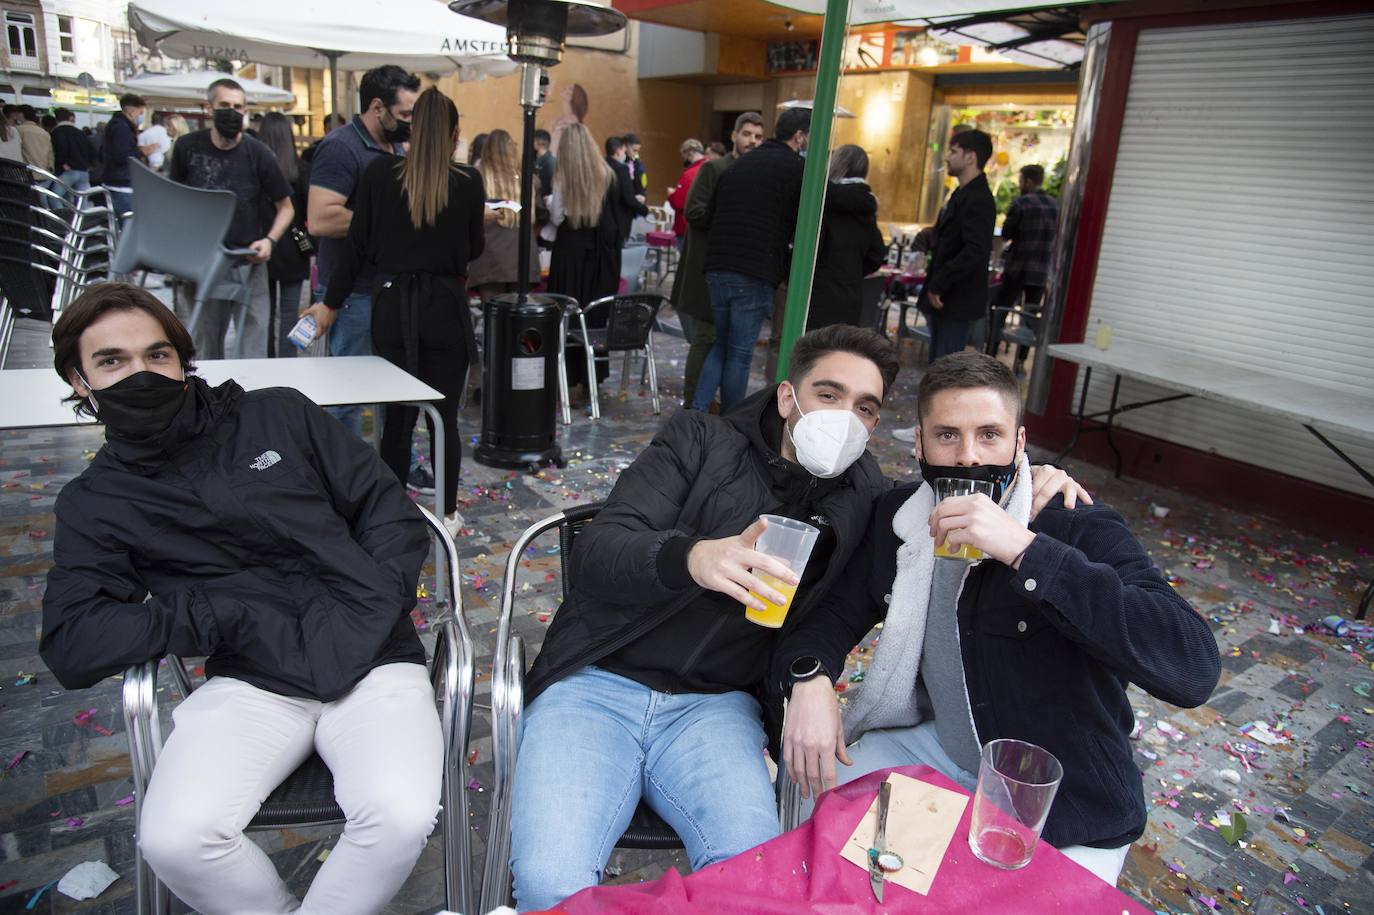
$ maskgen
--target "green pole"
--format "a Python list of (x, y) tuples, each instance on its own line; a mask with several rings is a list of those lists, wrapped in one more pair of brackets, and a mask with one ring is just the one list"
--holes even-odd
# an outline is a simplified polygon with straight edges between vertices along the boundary
[(788, 372), (792, 346), (805, 328), (825, 194), (832, 125), (849, 11), (849, 0), (827, 0), (814, 95), (810, 134), (798, 215), (781, 339), (776, 381), (784, 381)]

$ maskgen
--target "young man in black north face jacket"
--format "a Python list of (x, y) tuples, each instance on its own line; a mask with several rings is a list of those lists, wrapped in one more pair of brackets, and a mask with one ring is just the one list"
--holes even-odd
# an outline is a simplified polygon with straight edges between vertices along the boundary
[[(516, 765), (512, 827), (512, 862), (517, 903), (522, 910), (545, 908), (600, 880), (605, 861), (642, 799), (678, 831), (694, 869), (720, 861), (777, 835), (779, 828), (771, 782), (764, 762), (765, 726), (776, 735), (781, 702), (762, 688), (777, 637), (806, 617), (821, 595), (837, 582), (868, 525), (872, 503), (891, 487), (864, 446), (899, 366), (889, 342), (869, 331), (838, 324), (802, 336), (792, 352), (790, 380), (749, 397), (726, 418), (695, 411), (677, 412), (618, 481), (605, 507), (580, 536), (569, 562), (571, 589), (524, 684), (528, 707)], [(741, 603), (762, 609), (757, 594), (782, 602), (751, 570), (796, 582), (787, 567), (754, 550), (764, 512), (805, 521), (821, 531), (781, 631), (749, 623)], [(1047, 484), (1058, 487), (1066, 478), (1056, 470)]]
[[(424, 520), (376, 453), (298, 392), (284, 388), (245, 392), (231, 380), (214, 389), (193, 374), (191, 338), (169, 309), (137, 286), (103, 283), (78, 296), (54, 328), (55, 368), (74, 387), (79, 408), (106, 424), (106, 445), (58, 497), (54, 560), (44, 598), (41, 655), (63, 686), (87, 688), (133, 664), (172, 654), (206, 656), (207, 681), (174, 710), (175, 727), (160, 755), (141, 812), (140, 847), (161, 880), (198, 912), (374, 913), (382, 909), (405, 880), (431, 832), (439, 806), (442, 738), (421, 646), (409, 617), (429, 540)], [(348, 824), (303, 902), (293, 898), (264, 853), (241, 833), (264, 797), (316, 749), (328, 765)]]

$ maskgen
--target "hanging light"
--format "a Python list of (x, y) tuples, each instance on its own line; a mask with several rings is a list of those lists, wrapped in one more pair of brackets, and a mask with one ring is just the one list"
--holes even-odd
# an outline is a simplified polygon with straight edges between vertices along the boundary
[(934, 67), (940, 64), (940, 55), (938, 47), (933, 40), (926, 36), (920, 41), (915, 57), (916, 65), (923, 67)]

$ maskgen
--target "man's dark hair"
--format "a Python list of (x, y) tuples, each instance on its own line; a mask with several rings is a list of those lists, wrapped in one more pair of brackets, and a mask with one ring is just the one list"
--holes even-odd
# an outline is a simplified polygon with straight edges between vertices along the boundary
[(5, 104), (0, 112), (4, 117), (8, 118), (13, 114), (20, 111), (19, 106), (12, 104)]
[(359, 84), (360, 111), (366, 111), (373, 99), (380, 99), (385, 107), (389, 108), (396, 104), (398, 92), (403, 89), (418, 93), (421, 87), (420, 78), (396, 65), (384, 65), (365, 72)]
[(744, 125), (754, 125), (763, 128), (764, 124), (762, 116), (757, 112), (750, 111), (740, 114), (736, 119), (734, 125), (733, 132), (737, 133)]
[(707, 145), (707, 149), (717, 157), (724, 157), (729, 153), (724, 143), (718, 141), (714, 141)]
[(50, 114), (42, 116), (40, 124), (46, 130), (50, 131), (58, 124), (56, 117)]
[(73, 111), (64, 107), (60, 107), (55, 110), (54, 114), (57, 122), (62, 123), (75, 120), (75, 116)]
[(25, 120), (35, 123), (38, 123), (40, 119), (34, 107), (28, 104), (21, 104), (19, 109)]
[(637, 134), (633, 132), (628, 132), (623, 135), (622, 139), (625, 145), (629, 146), (641, 144), (641, 140)]
[(795, 387), (807, 376), (821, 358), (835, 352), (846, 352), (871, 361), (878, 369), (883, 380), (883, 393), (884, 399), (896, 378), (900, 367), (896, 350), (888, 340), (874, 331), (848, 324), (835, 324), (808, 332), (796, 340), (790, 357), (789, 379)]
[(133, 93), (126, 93), (120, 97), (119, 101), (121, 109), (146, 107), (146, 103), (143, 97)]
[(606, 139), (605, 144), (606, 156), (615, 156), (623, 149), (625, 145), (622, 137), (611, 136)]
[(1034, 184), (1037, 188), (1043, 185), (1045, 176), (1045, 171), (1042, 166), (1033, 164), (1024, 166), (1020, 170), (1019, 175)]
[(993, 142), (989, 134), (977, 129), (972, 129), (957, 133), (950, 139), (950, 145), (958, 147), (963, 150), (974, 153), (979, 170), (983, 169), (993, 152)]
[[(113, 282), (92, 285), (65, 308), (52, 333), (54, 368), (63, 380), (69, 383), (72, 369), (81, 369), (79, 340), (85, 330), (108, 312), (141, 310), (151, 315), (161, 326), (167, 340), (177, 352), (184, 372), (189, 375), (194, 372), (195, 349), (190, 335), (171, 310), (146, 290), (133, 284)], [(75, 402), (77, 414), (93, 415), (84, 399), (74, 393), (63, 400)]]
[(217, 90), (222, 88), (227, 90), (234, 91), (244, 94), (246, 103), (246, 92), (241, 84), (233, 79), (225, 77), (216, 80), (207, 87), (206, 94), (207, 101), (213, 103), (215, 96)]
[(1023, 410), (1020, 388), (1011, 370), (992, 356), (979, 352), (966, 351), (944, 355), (933, 362), (919, 382), (917, 392), (917, 419), (918, 425), (937, 393), (953, 389), (990, 388), (1002, 395), (1013, 408), (1018, 428), (1022, 424)]
[(809, 132), (812, 113), (810, 108), (790, 108), (783, 111), (776, 122), (775, 131), (775, 139), (784, 142), (790, 142), (798, 132)]
[(551, 135), (548, 131), (541, 128), (535, 130), (533, 137), (534, 143), (542, 143), (546, 146), (551, 146)]

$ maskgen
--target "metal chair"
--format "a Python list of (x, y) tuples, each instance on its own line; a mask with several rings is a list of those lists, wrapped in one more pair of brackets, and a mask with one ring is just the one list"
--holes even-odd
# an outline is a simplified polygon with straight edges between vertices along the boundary
[(879, 273), (865, 277), (862, 282), (858, 326), (870, 329), (886, 337), (888, 319), (891, 303), (885, 294), (889, 279)]
[[(570, 340), (583, 346), (586, 353), (589, 395), (592, 419), (600, 419), (599, 397), (595, 377), (595, 361), (599, 359), (608, 361), (612, 352), (624, 353), (621, 382), (622, 390), (629, 373), (630, 358), (633, 353), (642, 353), (645, 359), (644, 371), (647, 375), (654, 414), (659, 414), (661, 409), (654, 358), (653, 335), (658, 311), (666, 301), (666, 297), (652, 292), (603, 297), (583, 308), (573, 303), (564, 308), (562, 319), (562, 340), (558, 356), (559, 384), (564, 425), (571, 423), (566, 364), (566, 344)], [(607, 312), (604, 326), (598, 326), (598, 312), (603, 309)], [(569, 323), (575, 317), (578, 327), (574, 330)]]
[(130, 274), (141, 267), (184, 279), (194, 284), (195, 291), (187, 329), (193, 333), (205, 300), (211, 297), (227, 271), (238, 260), (253, 254), (252, 249), (226, 249), (223, 240), (232, 220), (237, 202), (231, 191), (198, 189), (176, 183), (139, 163), (130, 161), (130, 176), (138, 211), (120, 232), (112, 269), (115, 274)]
[[(558, 530), (562, 599), (567, 600), (571, 588), (569, 560), (578, 536), (603, 508), (604, 503), (593, 503), (566, 509), (540, 520), (523, 531), (510, 548), (503, 576), (491, 688), (493, 766), (495, 775), (488, 824), (487, 853), (482, 880), (479, 911), (486, 912), (511, 902), (511, 798), (524, 709), (523, 683), (526, 670), (526, 646), (523, 637), (511, 631), (519, 568), (531, 543), (546, 532)], [(674, 829), (642, 801), (615, 847), (633, 849), (670, 849), (683, 847)], [(780, 766), (778, 783), (782, 829), (791, 830), (798, 822), (801, 808), (799, 791)]]
[(62, 195), (39, 182), (50, 181), (57, 187), (70, 190), (50, 173), (17, 161), (0, 159), (0, 296), (0, 366), (7, 352), (16, 318), (23, 317), (53, 322), (67, 302), (93, 281), (97, 267), (88, 262), (93, 256), (108, 252), (101, 229), (85, 229), (85, 216), (70, 207)]
[[(430, 673), (439, 706), (445, 753), (439, 827), (443, 843), (445, 907), (458, 912), (472, 912), (474, 899), (466, 790), (466, 748), (470, 734), (475, 672), (474, 648), (461, 601), (459, 562), (454, 542), (440, 521), (424, 507), (416, 505), (444, 549), (452, 617), (432, 622), (438, 633)], [(147, 787), (154, 771), (162, 741), (157, 695), (158, 659), (129, 667), (123, 678), (123, 708), (132, 764), (135, 817), (135, 870), (137, 910), (141, 915), (166, 915), (170, 910), (170, 895), (138, 851), (137, 831)], [(313, 754), (270, 794), (246, 829), (262, 830), (344, 823), (345, 816), (334, 800), (332, 774), (317, 754)], [(183, 700), (193, 690), (191, 679), (180, 657), (167, 655), (167, 667)]]

